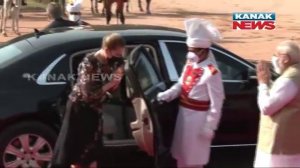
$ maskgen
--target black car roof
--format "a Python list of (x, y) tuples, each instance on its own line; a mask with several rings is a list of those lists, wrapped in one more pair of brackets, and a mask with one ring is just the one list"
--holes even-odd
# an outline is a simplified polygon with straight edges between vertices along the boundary
[(104, 36), (109, 33), (116, 32), (120, 33), (124, 37), (140, 37), (144, 36), (151, 37), (149, 36), (156, 37), (164, 36), (167, 37), (174, 37), (185, 38), (186, 36), (184, 31), (179, 29), (160, 26), (140, 25), (103, 25), (101, 26), (74, 27), (58, 28), (46, 30), (28, 34), (17, 38), (8, 43), (12, 43), (17, 41), (26, 40), (35, 48), (37, 48), (49, 46), (63, 44), (68, 42), (89, 40), (98, 38), (100, 40)]
[[(102, 25), (98, 26), (74, 27), (68, 27), (51, 29), (33, 33), (27, 34), (16, 38), (8, 42), (4, 43), (4, 46), (19, 41), (25, 40), (29, 42), (34, 48), (46, 48), (49, 46), (64, 44), (68, 42), (87, 42), (92, 39), (99, 40), (100, 45), (100, 39), (105, 35), (112, 32), (116, 32), (120, 33), (123, 37), (133, 37), (137, 38), (145, 36), (160, 39), (158, 38), (162, 36), (172, 38), (178, 38), (185, 39), (186, 37), (185, 31), (179, 29), (166, 27), (162, 26), (142, 25)], [(222, 47), (216, 44), (212, 46), (220, 50), (236, 56), (233, 52), (227, 51)]]
[(162, 26), (146, 25), (136, 25), (130, 24), (132, 25), (110, 25), (102, 26), (104, 25), (98, 26), (92, 26), (94, 30), (100, 31), (107, 30), (124, 30), (133, 29), (140, 30), (149, 29), (154, 30), (169, 31), (185, 33), (183, 30), (175, 28), (171, 28)]

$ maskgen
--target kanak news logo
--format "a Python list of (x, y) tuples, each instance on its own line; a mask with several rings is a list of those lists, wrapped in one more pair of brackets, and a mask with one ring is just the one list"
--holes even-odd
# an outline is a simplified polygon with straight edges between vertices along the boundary
[(254, 12), (244, 12), (238, 13), (240, 12), (237, 12), (233, 13), (233, 29), (236, 30), (273, 30), (275, 29), (275, 25), (276, 15), (274, 12), (268, 12), (270, 13), (264, 12), (258, 12), (260, 13)]

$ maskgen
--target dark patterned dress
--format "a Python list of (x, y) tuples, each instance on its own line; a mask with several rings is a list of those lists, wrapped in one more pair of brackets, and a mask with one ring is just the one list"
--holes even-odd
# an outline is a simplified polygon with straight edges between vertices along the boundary
[[(99, 126), (102, 127), (102, 116), (100, 111), (103, 99), (105, 94), (102, 89), (103, 85), (107, 84), (112, 81), (109, 77), (117, 66), (110, 64), (104, 64), (97, 59), (94, 55), (94, 52), (86, 56), (80, 64), (78, 68), (78, 76), (77, 81), (73, 88), (68, 100), (62, 126), (57, 140), (51, 165), (51, 167), (70, 167), (71, 164), (89, 165), (92, 161), (101, 159), (103, 143), (102, 140), (102, 135), (99, 131)], [(116, 88), (112, 88), (112, 91)], [(123, 65), (123, 63), (118, 65)]]

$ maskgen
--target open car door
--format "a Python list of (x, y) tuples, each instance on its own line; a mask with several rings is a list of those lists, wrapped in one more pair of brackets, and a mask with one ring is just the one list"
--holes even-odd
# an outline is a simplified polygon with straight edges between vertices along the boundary
[(154, 62), (153, 57), (144, 46), (138, 46), (132, 51), (127, 60), (128, 60), (125, 67), (126, 72), (127, 94), (132, 102), (136, 116), (136, 121), (132, 122), (130, 126), (131, 127), (133, 136), (138, 146), (149, 155), (154, 156), (155, 158), (155, 163), (156, 167), (166, 167), (173, 163), (170, 153), (170, 148), (172, 140), (178, 108), (178, 102), (177, 100), (167, 103), (160, 103), (155, 100), (158, 93), (163, 91), (167, 88), (160, 75)]

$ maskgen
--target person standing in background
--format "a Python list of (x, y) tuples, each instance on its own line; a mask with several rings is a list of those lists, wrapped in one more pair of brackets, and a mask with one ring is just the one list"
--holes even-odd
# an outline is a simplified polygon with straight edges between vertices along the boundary
[(61, 7), (59, 4), (52, 2), (48, 4), (47, 9), (47, 14), (49, 18), (51, 21), (49, 25), (44, 28), (46, 29), (62, 27), (77, 26), (78, 26), (78, 23), (77, 23), (67, 20), (64, 19), (62, 14)]
[(74, 0), (74, 2), (70, 3), (68, 3), (66, 7), (66, 11), (68, 12), (68, 18), (69, 20), (74, 22), (78, 24), (79, 25), (89, 25), (88, 23), (83, 21), (82, 18), (81, 7), (82, 9), (82, 0)]

